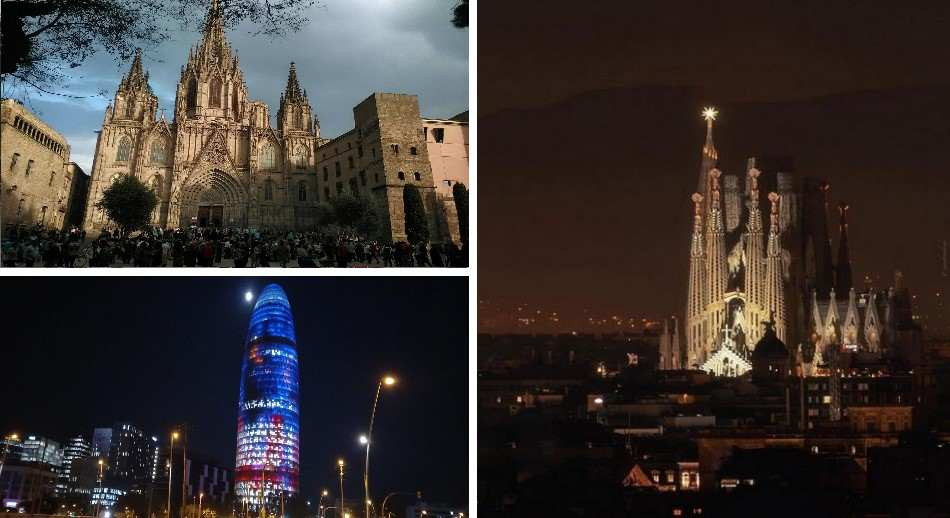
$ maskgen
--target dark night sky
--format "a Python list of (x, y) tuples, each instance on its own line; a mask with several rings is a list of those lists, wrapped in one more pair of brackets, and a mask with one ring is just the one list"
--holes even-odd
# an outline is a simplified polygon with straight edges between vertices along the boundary
[(175, 423), (190, 422), (193, 447), (213, 455), (233, 468), (241, 356), (252, 305), (243, 300), (246, 289), (256, 293), (269, 281), (283, 285), (294, 312), (301, 369), (301, 492), (306, 496), (317, 495), (320, 487), (335, 485), (335, 460), (342, 454), (351, 466), (348, 476), (351, 492), (361, 486), (362, 464), (357, 435), (366, 431), (377, 380), (385, 372), (394, 372), (401, 381), (396, 389), (382, 394), (376, 418), (370, 480), (374, 493), (422, 490), (427, 501), (463, 504), (467, 501), (468, 450), (467, 383), (467, 279), (459, 277), (355, 278), (9, 278), (3, 279), (4, 305), (2, 400), (6, 401), (0, 422), (0, 431), (45, 435), (62, 440), (80, 431), (90, 437), (94, 426), (109, 426), (120, 419), (140, 424), (150, 434), (167, 435)]
[(584, 308), (656, 316), (681, 312), (685, 304), (691, 203), (687, 199), (696, 185), (705, 126), (699, 115), (705, 103), (720, 107), (715, 139), (725, 174), (742, 174), (748, 156), (782, 155), (794, 157), (797, 174), (825, 178), (831, 183), (832, 208), (841, 199), (851, 204), (850, 238), (856, 279), (871, 273), (878, 287), (890, 285), (894, 268), (902, 269), (926, 312), (933, 298), (932, 281), (937, 276), (936, 239), (950, 239), (950, 102), (950, 40), (950, 3), (910, 6), (881, 2), (741, 2), (598, 2), (582, 7), (574, 2), (480, 4), (479, 57), (479, 299), (524, 301), (569, 311)]

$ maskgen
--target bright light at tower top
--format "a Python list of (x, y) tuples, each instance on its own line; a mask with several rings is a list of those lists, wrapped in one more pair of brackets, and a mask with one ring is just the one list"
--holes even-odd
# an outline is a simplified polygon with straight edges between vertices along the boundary
[(703, 109), (702, 114), (703, 118), (708, 121), (712, 121), (716, 119), (718, 112), (715, 108), (710, 106)]
[(247, 291), (244, 296), (246, 302), (251, 302), (253, 299), (253, 294), (251, 291)]

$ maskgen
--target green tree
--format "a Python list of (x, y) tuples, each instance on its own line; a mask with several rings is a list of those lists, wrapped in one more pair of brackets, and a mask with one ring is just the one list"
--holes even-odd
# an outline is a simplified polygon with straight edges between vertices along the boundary
[(453, 13), (452, 24), (457, 28), (467, 28), (469, 24), (469, 0), (459, 0), (457, 4), (453, 8)]
[(427, 242), (429, 239), (429, 230), (423, 202), (421, 195), (417, 187), (408, 183), (404, 188), (403, 196), (404, 200), (405, 226), (408, 241), (414, 245), (421, 242)]
[(453, 187), (453, 195), (458, 216), (459, 228), (462, 243), (466, 246), (468, 245), (468, 201), (469, 193), (467, 188), (463, 183), (457, 182)]
[(375, 209), (370, 199), (362, 197), (356, 197), (346, 194), (342, 194), (331, 199), (330, 204), (333, 210), (333, 216), (334, 222), (344, 229), (352, 231), (363, 237), (370, 237), (378, 228), (378, 217)]
[(123, 175), (104, 191), (102, 199), (96, 204), (97, 208), (104, 210), (109, 219), (117, 224), (124, 235), (147, 226), (151, 219), (151, 215), (157, 204), (158, 199), (154, 191), (132, 175)]
[[(133, 55), (136, 47), (154, 48), (167, 39), (177, 29), (194, 27), (203, 20), (212, 0), (3, 0), (3, 15), (0, 19), (0, 33), (2, 37), (3, 58), (0, 64), (0, 78), (12, 88), (27, 85), (44, 92), (70, 97), (74, 96), (48, 91), (51, 86), (61, 86), (69, 77), (65, 71), (79, 67), (88, 58), (98, 52), (104, 52), (122, 61), (128, 61)], [(221, 19), (226, 27), (233, 27), (243, 22), (249, 22), (257, 27), (255, 34), (278, 36), (299, 31), (309, 20), (304, 12), (314, 4), (314, 0), (219, 0)]]

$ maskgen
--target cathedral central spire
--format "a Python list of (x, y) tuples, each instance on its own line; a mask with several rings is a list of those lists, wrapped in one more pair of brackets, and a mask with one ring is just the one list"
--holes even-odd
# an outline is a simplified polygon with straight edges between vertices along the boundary
[(291, 61), (287, 84), (285, 90), (284, 97), (289, 101), (295, 101), (304, 96), (300, 87), (297, 77), (295, 63)]
[(702, 110), (702, 115), (707, 124), (707, 131), (702, 153), (703, 157), (699, 180), (698, 191), (706, 197), (709, 198), (708, 179), (708, 172), (716, 166), (718, 159), (718, 153), (714, 145), (713, 136), (713, 123), (718, 115), (718, 111), (713, 107), (707, 107)]

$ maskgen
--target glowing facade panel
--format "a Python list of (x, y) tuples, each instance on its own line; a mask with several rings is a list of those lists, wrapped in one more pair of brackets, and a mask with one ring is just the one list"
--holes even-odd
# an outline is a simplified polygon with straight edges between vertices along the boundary
[(299, 380), (297, 351), (293, 319), (289, 302), (286, 295), (280, 286), (272, 284), (265, 287), (255, 304), (245, 342), (240, 391), (237, 437), (237, 454), (235, 476), (235, 493), (241, 501), (255, 507), (263, 501), (270, 507), (279, 501), (281, 492), (286, 498), (295, 495), (298, 489), (299, 459), (299, 413), (298, 406)]

